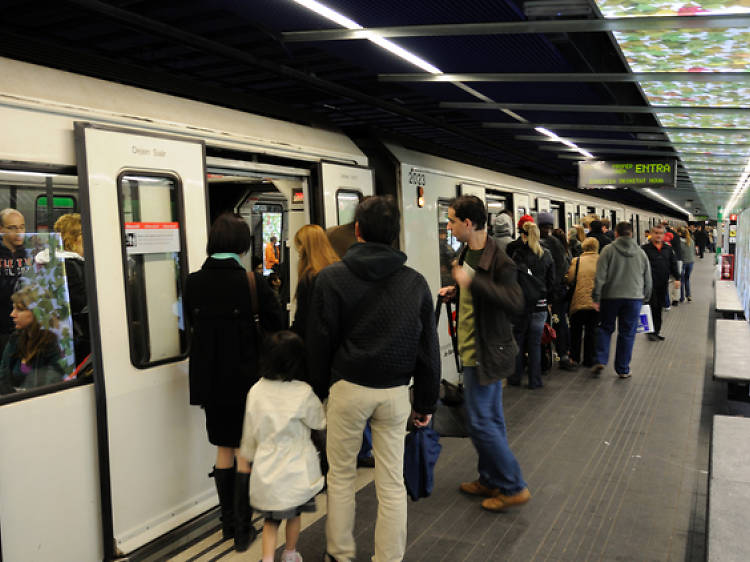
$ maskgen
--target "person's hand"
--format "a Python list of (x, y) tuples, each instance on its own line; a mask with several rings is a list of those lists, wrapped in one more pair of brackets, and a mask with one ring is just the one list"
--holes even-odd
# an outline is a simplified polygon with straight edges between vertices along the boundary
[(472, 280), (471, 277), (463, 268), (456, 265), (453, 269), (452, 274), (459, 287), (463, 289), (467, 289), (471, 283)]
[(423, 428), (428, 426), (431, 420), (432, 416), (431, 414), (421, 414), (415, 411), (412, 411), (412, 422), (415, 427), (419, 428)]
[(681, 282), (675, 279), (674, 284), (675, 289), (679, 289), (681, 284)]
[(443, 287), (439, 290), (439, 295), (443, 300), (445, 302), (449, 302), (455, 298), (456, 292), (456, 286), (447, 286)]
[(598, 303), (594, 302), (593, 305), (594, 310), (598, 312), (600, 312), (600, 303)]

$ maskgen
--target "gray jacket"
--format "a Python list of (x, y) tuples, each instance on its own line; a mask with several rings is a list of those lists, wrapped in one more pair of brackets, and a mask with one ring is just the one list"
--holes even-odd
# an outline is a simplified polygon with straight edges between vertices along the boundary
[(634, 240), (630, 237), (619, 237), (612, 243), (606, 246), (601, 252), (598, 262), (592, 298), (595, 303), (599, 303), (603, 299), (639, 299), (646, 300), (650, 299), (652, 288), (651, 270), (647, 256)]
[(694, 263), (695, 255), (695, 242), (691, 239), (689, 244), (686, 239), (687, 238), (681, 237), (682, 249), (682, 260), (684, 264), (690, 263)]

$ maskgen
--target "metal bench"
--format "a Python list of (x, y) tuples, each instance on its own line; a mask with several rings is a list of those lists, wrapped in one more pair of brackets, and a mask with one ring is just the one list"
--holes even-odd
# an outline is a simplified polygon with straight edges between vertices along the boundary
[(750, 547), (747, 542), (747, 533), (750, 528), (750, 442), (750, 418), (716, 415), (714, 419), (711, 450), (707, 528), (707, 561), (712, 562), (737, 562), (750, 560)]
[(720, 313), (725, 317), (735, 318), (744, 317), (744, 307), (740, 301), (736, 286), (733, 281), (723, 281), (717, 280), (715, 283), (715, 305), (716, 311)]

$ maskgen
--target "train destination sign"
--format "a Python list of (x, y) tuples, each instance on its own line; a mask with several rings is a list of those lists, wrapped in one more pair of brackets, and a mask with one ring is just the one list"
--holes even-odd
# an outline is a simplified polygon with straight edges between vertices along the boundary
[(578, 187), (582, 189), (603, 188), (674, 188), (676, 184), (676, 159), (651, 159), (647, 160), (617, 161), (579, 161), (579, 176)]

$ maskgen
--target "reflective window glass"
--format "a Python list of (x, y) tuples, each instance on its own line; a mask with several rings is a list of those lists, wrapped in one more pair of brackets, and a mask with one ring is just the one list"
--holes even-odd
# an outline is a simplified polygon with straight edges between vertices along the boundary
[(451, 272), (453, 262), (456, 258), (461, 245), (457, 238), (447, 229), (448, 221), (448, 211), (450, 204), (450, 200), (439, 200), (437, 205), (438, 213), (438, 236), (439, 248), (440, 270), (440, 282), (442, 287), (454, 284)]
[(354, 221), (356, 207), (362, 199), (362, 196), (361, 192), (352, 190), (339, 190), (336, 194), (337, 216), (338, 225), (344, 225), (349, 224)]
[(85, 275), (81, 217), (77, 212), (78, 185), (76, 176), (62, 174), (0, 169), (0, 351), (0, 395), (14, 399), (38, 394), (40, 390), (64, 388), (66, 382), (89, 379), (93, 373)]
[(131, 361), (137, 368), (145, 368), (160, 363), (184, 358), (188, 346), (182, 310), (182, 295), (186, 269), (183, 234), (181, 185), (176, 177), (158, 177), (132, 173), (121, 174), (118, 184), (120, 193), (122, 241), (125, 264), (125, 286), (130, 343)]

